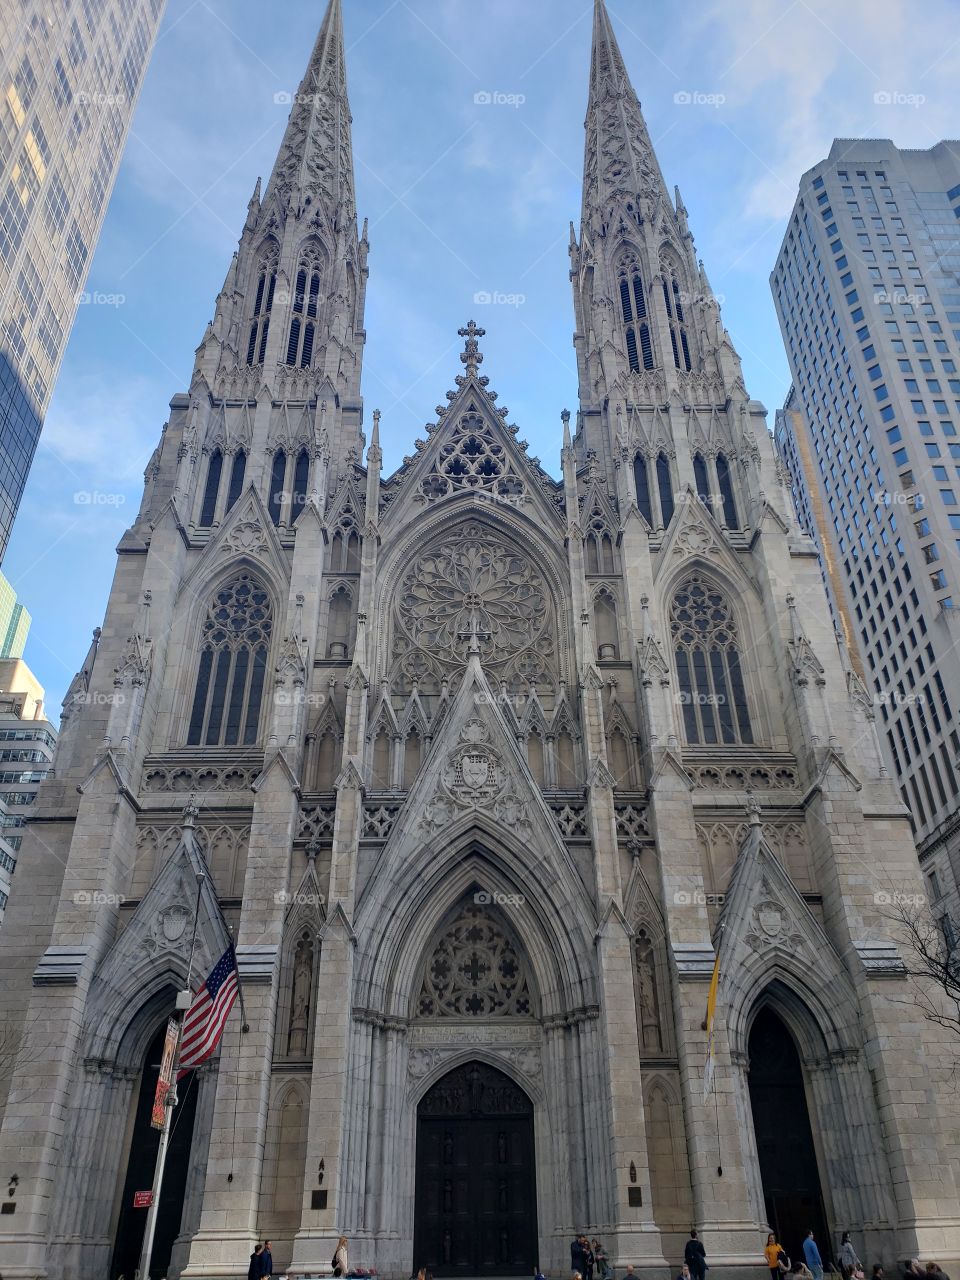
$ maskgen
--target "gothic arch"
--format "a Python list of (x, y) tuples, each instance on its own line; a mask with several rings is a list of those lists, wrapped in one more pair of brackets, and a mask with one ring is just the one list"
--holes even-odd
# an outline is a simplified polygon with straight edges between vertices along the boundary
[(472, 1061), (482, 1061), (507, 1076), (530, 1098), (537, 1116), (546, 1105), (546, 1098), (542, 1082), (526, 1074), (511, 1057), (496, 1049), (480, 1044), (474, 1044), (444, 1055), (422, 1075), (415, 1079), (408, 1089), (407, 1100), (411, 1111), (415, 1112), (422, 1098), (441, 1080), (453, 1070)]
[(579, 879), (571, 867), (568, 875), (546, 877), (530, 866), (530, 846), (484, 814), (468, 815), (431, 839), (418, 842), (396, 866), (394, 876), (372, 873), (358, 907), (357, 935), (361, 939), (356, 962), (358, 1004), (395, 1016), (406, 1018), (427, 949), (450, 912), (477, 883), (488, 893), (519, 899), (513, 931), (522, 937), (544, 1017), (596, 1003), (595, 978), (591, 961), (596, 920), (579, 891)]
[(393, 650), (395, 639), (401, 634), (396, 612), (403, 590), (404, 576), (420, 556), (426, 554), (448, 534), (463, 526), (474, 526), (529, 565), (543, 583), (548, 598), (550, 617), (544, 631), (544, 639), (552, 626), (551, 641), (555, 656), (543, 663), (544, 673), (541, 678), (552, 683), (571, 679), (572, 637), (570, 628), (569, 575), (539, 526), (523, 511), (502, 505), (486, 504), (480, 509), (470, 495), (462, 500), (456, 499), (412, 525), (385, 554), (372, 612), (374, 623), (369, 629), (375, 678), (383, 678), (399, 660)]
[(659, 615), (663, 620), (665, 642), (668, 647), (670, 666), (679, 691), (674, 645), (670, 632), (671, 613), (677, 592), (685, 581), (696, 575), (719, 592), (728, 604), (738, 640), (739, 656), (753, 745), (762, 744), (770, 740), (774, 719), (764, 691), (765, 685), (761, 677), (758, 638), (764, 635), (766, 627), (759, 600), (759, 592), (753, 580), (736, 565), (731, 573), (718, 559), (712, 560), (696, 554), (689, 557), (674, 557), (680, 560), (657, 584)]

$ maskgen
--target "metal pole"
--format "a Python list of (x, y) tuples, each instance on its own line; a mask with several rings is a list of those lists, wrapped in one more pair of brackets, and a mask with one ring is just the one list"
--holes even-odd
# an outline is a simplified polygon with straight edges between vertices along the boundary
[(171, 1089), (165, 1100), (165, 1116), (159, 1144), (153, 1182), (153, 1193), (146, 1222), (139, 1266), (137, 1274), (140, 1280), (148, 1280), (166, 1158), (172, 1126), (173, 1111), (178, 1102), (177, 1079), (184, 1018), (194, 995), (191, 988), (202, 888), (205, 877), (203, 873), (198, 873), (198, 885), (193, 928), (193, 933), (185, 989), (177, 994), (177, 1009), (180, 1016), (172, 1069)]

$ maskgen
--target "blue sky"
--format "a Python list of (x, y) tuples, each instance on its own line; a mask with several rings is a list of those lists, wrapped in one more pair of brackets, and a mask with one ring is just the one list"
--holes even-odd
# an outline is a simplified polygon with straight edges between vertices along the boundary
[[(369, 217), (371, 246), (364, 387), (366, 414), (381, 408), (387, 472), (399, 463), (460, 373), (458, 328), (472, 316), (487, 329), (484, 370), (536, 455), (558, 475), (561, 408), (577, 406), (567, 246), (570, 219), (578, 222), (592, 1), (582, 0), (344, 0), (359, 212)], [(4, 568), (35, 619), (25, 657), (46, 687), (52, 718), (105, 610), (119, 537), (136, 515), (144, 469), (175, 393), (188, 387), (193, 359), (240, 231), (256, 177), (270, 172), (288, 112), (273, 97), (296, 89), (323, 13), (322, 0), (170, 0), (86, 289), (96, 300), (79, 312)], [(926, 147), (957, 133), (960, 54), (955, 0), (724, 0), (609, 0), (609, 8), (668, 183), (680, 185), (696, 241), (744, 364), (748, 390), (773, 413), (789, 388), (788, 372), (767, 282), (801, 173), (826, 155), (834, 136), (892, 137), (900, 146)], [(474, 304), (483, 292), (511, 298), (494, 305)], [(903, 105), (877, 105), (876, 94), (892, 94)], [(483, 92), (511, 101), (477, 103)]]

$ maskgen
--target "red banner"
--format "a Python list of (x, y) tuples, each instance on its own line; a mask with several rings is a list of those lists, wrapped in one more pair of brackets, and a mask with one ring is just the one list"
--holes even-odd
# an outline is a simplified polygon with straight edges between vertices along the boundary
[[(171, 1087), (179, 1027), (176, 1019), (171, 1018), (168, 1021), (160, 1070), (152, 1111), (151, 1126), (160, 1130), (164, 1129), (167, 1097)], [(137, 1193), (138, 1196), (152, 1193)]]
[(146, 1191), (138, 1191), (134, 1192), (133, 1205), (134, 1209), (149, 1208), (153, 1201), (153, 1190)]

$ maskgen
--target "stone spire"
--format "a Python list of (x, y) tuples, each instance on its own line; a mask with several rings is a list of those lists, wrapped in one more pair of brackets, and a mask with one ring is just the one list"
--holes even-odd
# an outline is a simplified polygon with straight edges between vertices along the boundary
[(595, 235), (608, 225), (613, 210), (619, 205), (661, 201), (670, 206), (670, 197), (652, 145), (637, 96), (630, 82), (604, 0), (595, 0), (589, 98), (585, 126), (586, 131), (582, 220), (583, 227)]
[(352, 119), (348, 102), (341, 0), (330, 0), (305, 74), (294, 100), (284, 136), (264, 200), (266, 206), (274, 196), (282, 209), (299, 213), (308, 203), (321, 205), (331, 223), (338, 228), (355, 220), (354, 177), (351, 132)]

